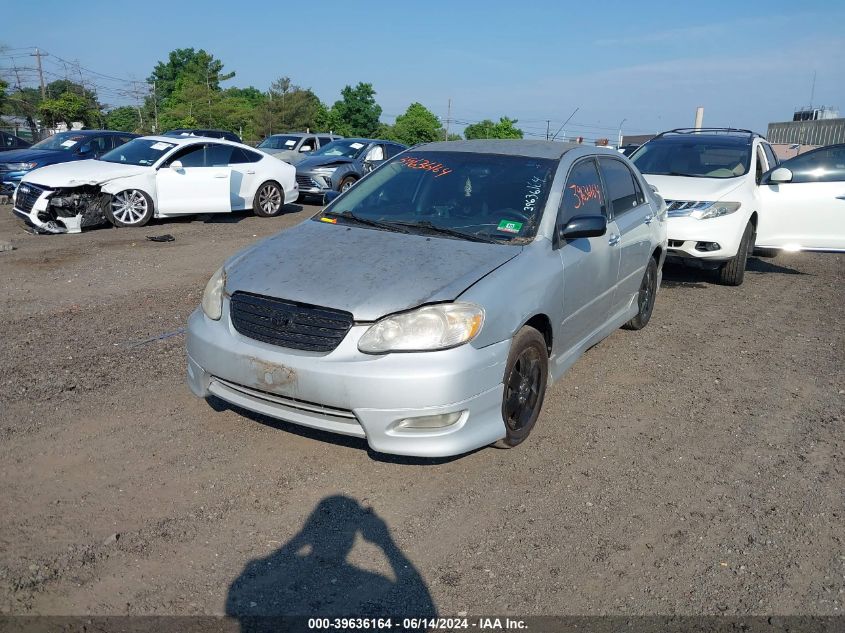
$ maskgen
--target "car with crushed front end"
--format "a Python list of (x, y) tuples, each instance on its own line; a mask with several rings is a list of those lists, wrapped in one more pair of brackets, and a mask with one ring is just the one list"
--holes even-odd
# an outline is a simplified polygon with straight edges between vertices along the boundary
[(187, 380), (193, 393), (297, 424), (365, 439), (374, 451), (424, 457), (452, 456), (492, 444), (512, 448), (526, 439), (537, 421), (548, 384), (559, 378), (585, 351), (622, 326), (635, 330), (646, 326), (652, 314), (666, 248), (665, 204), (624, 156), (610, 149), (544, 141), (478, 140), (432, 143), (415, 147), (373, 171), (308, 221), (266, 239), (229, 258), (209, 279), (199, 308), (190, 316), (187, 337)]
[(13, 195), (13, 212), (38, 233), (79, 233), (83, 228), (109, 222), (117, 227), (141, 227), (152, 219), (194, 214), (222, 213), (250, 209), (258, 216), (271, 217), (282, 213), (284, 205), (296, 201), (298, 194), (294, 167), (248, 146), (222, 139), (188, 136), (182, 137), (150, 136), (135, 139), (95, 159), (50, 166), (34, 170), (24, 177)]
[(405, 150), (407, 146), (394, 142), (374, 139), (354, 138), (345, 138), (325, 145), (296, 164), (297, 169), (296, 177), (302, 196), (322, 199), (325, 194), (331, 191), (343, 192), (350, 188), (365, 175), (385, 162)]

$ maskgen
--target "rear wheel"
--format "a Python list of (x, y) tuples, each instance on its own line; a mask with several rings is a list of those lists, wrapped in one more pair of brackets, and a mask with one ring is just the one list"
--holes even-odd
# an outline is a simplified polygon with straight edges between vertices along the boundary
[(135, 189), (128, 189), (120, 192), (112, 196), (106, 207), (106, 217), (115, 227), (140, 227), (146, 225), (153, 216), (154, 211), (152, 199), (145, 192)]
[(256, 192), (253, 203), (253, 210), (255, 214), (261, 217), (273, 217), (280, 214), (284, 205), (284, 195), (280, 186), (275, 182), (269, 181), (262, 184)]
[(748, 254), (753, 251), (756, 234), (753, 223), (749, 221), (745, 228), (736, 256), (722, 265), (717, 272), (718, 282), (723, 285), (738, 286), (743, 283)]
[(648, 323), (652, 314), (657, 292), (657, 261), (652, 257), (649, 260), (638, 294), (638, 314), (622, 327), (629, 330), (639, 330), (645, 327)]
[(548, 378), (548, 354), (545, 340), (541, 333), (531, 326), (523, 326), (514, 338), (506, 366), (502, 410), (502, 414), (506, 430), (506, 436), (494, 445), (500, 448), (511, 448), (518, 445), (527, 438), (534, 426), (541, 410)]

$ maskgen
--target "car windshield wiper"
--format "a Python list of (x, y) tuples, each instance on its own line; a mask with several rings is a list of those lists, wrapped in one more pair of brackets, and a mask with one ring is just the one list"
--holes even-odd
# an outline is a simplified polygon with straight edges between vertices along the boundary
[(671, 171), (669, 172), (661, 175), (666, 175), (682, 177), (695, 177), (699, 178), (702, 177), (707, 177), (699, 174), (680, 173), (682, 172), (680, 172)]
[(408, 222), (406, 221), (396, 221), (390, 223), (411, 228), (417, 228), (427, 232), (444, 235), (475, 242), (494, 243), (501, 243), (500, 241), (490, 238), (486, 238), (478, 235), (466, 233), (452, 229), (435, 225), (429, 221)]
[(348, 222), (354, 223), (360, 225), (391, 231), (403, 233), (409, 233), (406, 229), (396, 226), (395, 223), (384, 222), (361, 217), (354, 214), (350, 211), (346, 210), (341, 212), (334, 212), (332, 211), (321, 214), (324, 216), (331, 216), (341, 218)]

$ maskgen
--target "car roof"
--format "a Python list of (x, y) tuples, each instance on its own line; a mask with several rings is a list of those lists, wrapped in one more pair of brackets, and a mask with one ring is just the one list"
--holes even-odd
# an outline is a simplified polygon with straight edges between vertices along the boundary
[[(196, 136), (176, 136), (150, 135), (138, 138), (140, 138), (164, 142), (173, 145), (185, 145), (197, 143), (206, 142), (210, 140), (216, 143), (226, 144), (241, 147), (243, 144), (223, 138)], [(254, 150), (254, 148), (249, 148)]]
[(87, 130), (69, 130), (61, 132), (57, 132), (56, 134), (62, 134), (66, 133), (77, 134), (84, 136), (101, 135), (120, 135), (138, 137), (139, 135), (132, 133), (110, 130), (102, 130), (91, 129)]
[[(484, 153), (506, 155), (514, 155), (538, 158), (559, 159), (567, 152), (579, 148), (593, 148), (581, 144), (562, 142), (539, 140), (505, 139), (477, 139), (479, 140), (445, 141), (428, 143), (414, 147), (415, 150), (422, 149), (429, 151), (446, 151), (476, 153)], [(593, 149), (605, 149), (597, 147)]]
[(723, 146), (741, 146), (750, 145), (755, 138), (760, 138), (747, 135), (713, 134), (700, 133), (688, 134), (671, 135), (655, 137), (649, 143), (655, 142), (668, 143), (687, 143), (691, 142), (700, 144), (702, 143)]
[(392, 141), (383, 139), (376, 139), (356, 137), (343, 137), (336, 139), (345, 141), (367, 143), (388, 143), (401, 146), (406, 147), (405, 145), (396, 141)]

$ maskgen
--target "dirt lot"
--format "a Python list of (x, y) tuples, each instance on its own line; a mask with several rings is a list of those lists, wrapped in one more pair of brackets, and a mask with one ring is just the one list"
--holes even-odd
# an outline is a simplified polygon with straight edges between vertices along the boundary
[[(0, 253), (0, 414), (0, 613), (80, 614), (353, 613), (366, 602), (387, 602), (407, 614), (839, 614), (845, 601), (843, 422), (845, 383), (843, 341), (845, 257), (803, 254), (752, 260), (744, 287), (718, 287), (691, 272), (669, 268), (651, 323), (642, 333), (619, 331), (587, 354), (547, 395), (544, 411), (530, 440), (515, 451), (485, 449), (458, 459), (434, 461), (393, 458), (370, 453), (363, 442), (310, 431), (198, 400), (184, 386), (183, 335), (143, 342), (183, 327), (209, 276), (228, 255), (260, 237), (297, 224), (317, 209), (306, 205), (274, 220), (245, 216), (161, 223), (138, 230), (102, 229), (75, 236), (36, 237), (23, 232), (6, 207), (0, 208), (0, 241), (12, 241), (17, 250)], [(159, 245), (143, 237), (170, 232), (177, 241)]]

